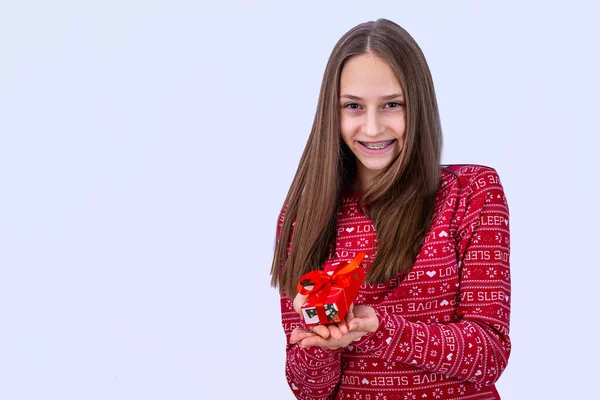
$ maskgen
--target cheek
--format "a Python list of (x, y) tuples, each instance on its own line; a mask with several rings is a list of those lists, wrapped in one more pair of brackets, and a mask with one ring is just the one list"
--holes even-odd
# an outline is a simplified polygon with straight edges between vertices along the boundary
[(397, 136), (399, 136), (403, 141), (406, 135), (406, 118), (407, 117), (403, 116), (394, 122), (394, 132), (395, 130)]

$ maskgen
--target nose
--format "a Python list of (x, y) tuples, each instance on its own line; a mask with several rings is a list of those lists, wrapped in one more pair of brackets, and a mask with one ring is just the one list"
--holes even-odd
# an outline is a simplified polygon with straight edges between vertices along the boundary
[(363, 128), (363, 132), (366, 136), (375, 137), (381, 133), (381, 125), (380, 117), (378, 114), (377, 110), (371, 110), (366, 113), (366, 119)]

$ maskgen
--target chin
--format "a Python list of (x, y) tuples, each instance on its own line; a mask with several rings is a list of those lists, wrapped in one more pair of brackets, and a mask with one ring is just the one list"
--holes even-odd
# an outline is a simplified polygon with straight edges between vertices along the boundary
[(390, 165), (392, 161), (388, 159), (388, 161), (376, 163), (362, 163), (365, 169), (366, 169), (371, 172), (375, 173), (379, 173), (389, 165)]

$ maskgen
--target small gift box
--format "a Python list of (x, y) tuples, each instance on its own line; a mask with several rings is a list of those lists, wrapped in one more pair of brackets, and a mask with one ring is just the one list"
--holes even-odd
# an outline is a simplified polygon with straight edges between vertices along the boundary
[(365, 273), (360, 264), (366, 256), (366, 252), (359, 252), (351, 262), (340, 262), (325, 265), (323, 270), (312, 271), (302, 276), (298, 285), (298, 292), (308, 297), (301, 307), (302, 315), (307, 326), (338, 323), (343, 321), (365, 278)]

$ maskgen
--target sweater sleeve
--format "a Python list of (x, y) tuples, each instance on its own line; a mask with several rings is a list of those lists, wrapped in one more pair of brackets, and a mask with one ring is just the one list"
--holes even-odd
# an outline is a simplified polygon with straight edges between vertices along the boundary
[(286, 354), (285, 371), (288, 384), (296, 398), (310, 400), (315, 399), (331, 399), (335, 397), (341, 374), (341, 349), (334, 350), (313, 346), (302, 348), (297, 344), (292, 345), (289, 343), (292, 330), (296, 327), (307, 328), (299, 314), (294, 311), (292, 301), (284, 295), (281, 299), (282, 322), (286, 338)]
[(364, 351), (374, 352), (376, 356), (386, 360), (408, 364), (430, 371), (444, 374), (454, 378), (489, 385), (496, 382), (506, 366), (510, 352), (509, 326), (510, 302), (509, 240), (508, 209), (502, 186), (495, 170), (483, 167), (470, 181), (466, 196), (466, 206), (463, 213), (457, 213), (456, 251), (459, 262), (459, 291), (456, 322), (446, 323), (429, 323), (409, 321), (401, 315), (387, 312), (385, 307), (374, 307), (380, 322), (378, 330), (364, 336), (356, 342), (356, 347)]
[[(300, 315), (294, 310), (292, 301), (285, 293), (280, 296), (282, 324), (286, 339), (286, 350), (285, 373), (288, 384), (297, 399), (306, 400), (316, 400), (333, 399), (336, 394), (341, 374), (341, 355), (342, 349), (332, 350), (315, 346), (302, 348), (297, 344), (290, 344), (291, 332), (297, 327), (308, 329)], [(280, 233), (285, 215), (285, 206), (279, 216), (276, 238), (280, 241)], [(293, 224), (288, 240), (288, 254), (290, 250), (293, 238)]]

